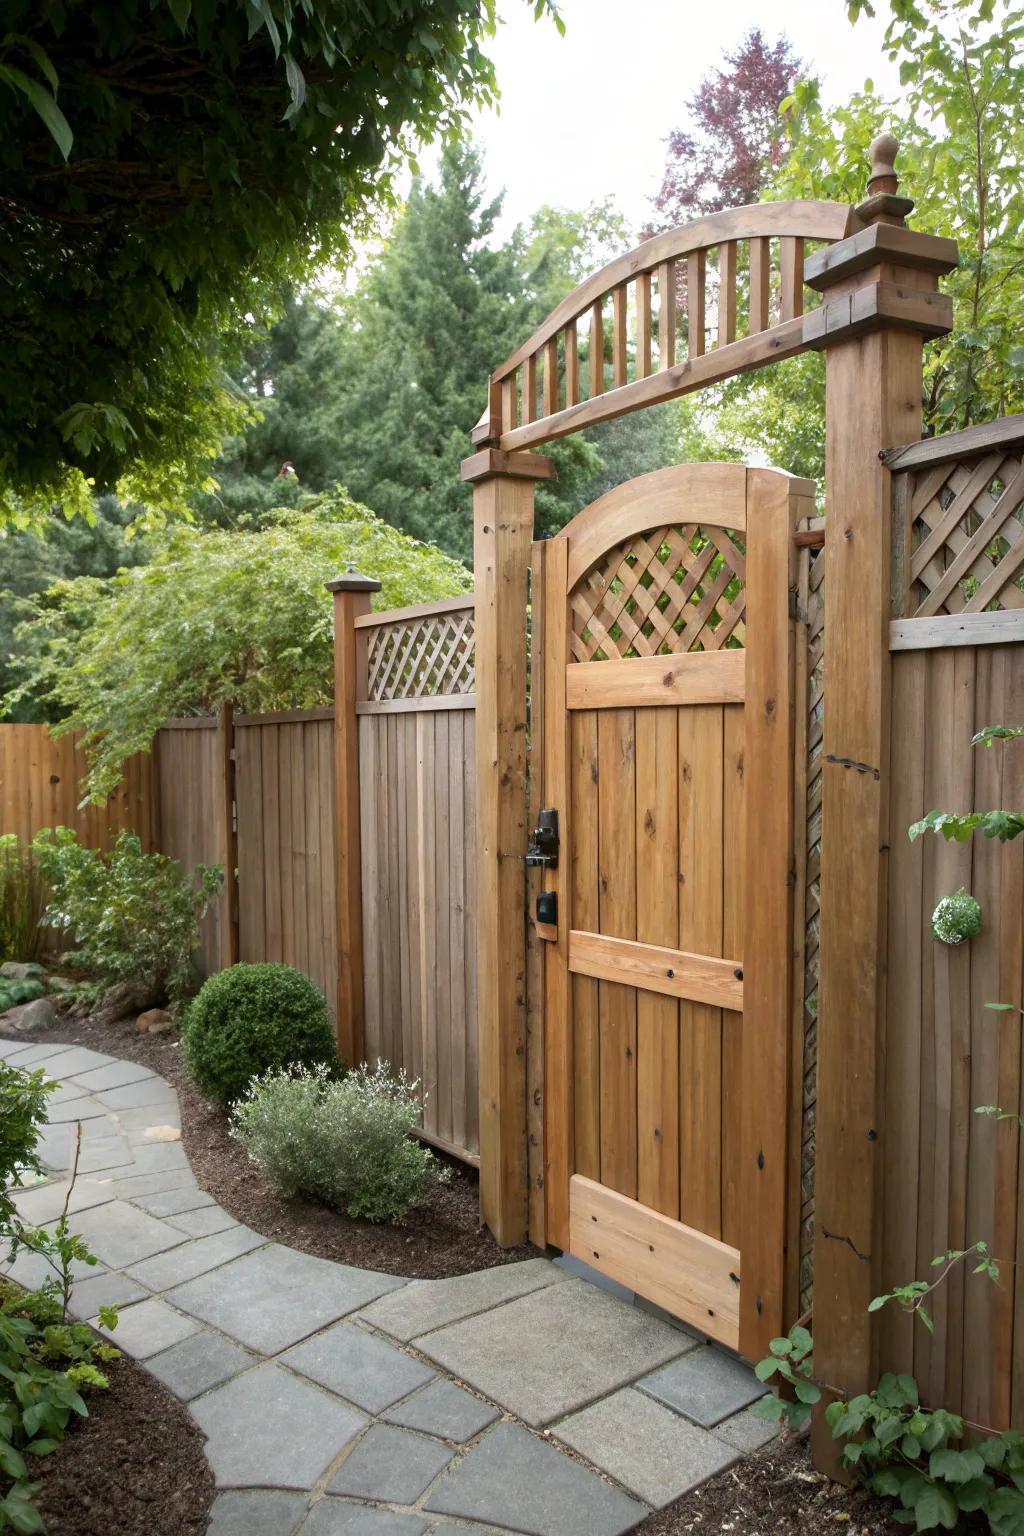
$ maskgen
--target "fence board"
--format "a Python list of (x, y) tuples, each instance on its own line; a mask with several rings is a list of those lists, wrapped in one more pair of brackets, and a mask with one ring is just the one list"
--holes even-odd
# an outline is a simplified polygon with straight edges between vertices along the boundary
[(152, 754), (139, 754), (125, 762), (121, 784), (103, 805), (80, 805), (87, 766), (80, 736), (70, 733), (54, 738), (45, 724), (4, 724), (0, 724), (0, 834), (14, 833), (25, 843), (43, 828), (64, 825), (76, 831), (82, 844), (107, 851), (122, 828), (137, 832), (148, 852), (153, 846), (154, 779)]

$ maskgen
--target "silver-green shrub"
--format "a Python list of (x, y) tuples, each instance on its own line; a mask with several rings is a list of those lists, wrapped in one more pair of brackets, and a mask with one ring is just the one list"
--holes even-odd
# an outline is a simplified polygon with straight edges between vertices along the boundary
[(304, 1194), (345, 1210), (349, 1216), (376, 1222), (401, 1220), (410, 1210), (426, 1202), (434, 1186), (447, 1181), (448, 1171), (411, 1133), (420, 1121), (421, 1105), (416, 1095), (417, 1084), (379, 1060), (374, 1070), (365, 1065), (334, 1081), (325, 1067), (271, 1072), (255, 1079), (232, 1113), (232, 1133), (282, 1196)]

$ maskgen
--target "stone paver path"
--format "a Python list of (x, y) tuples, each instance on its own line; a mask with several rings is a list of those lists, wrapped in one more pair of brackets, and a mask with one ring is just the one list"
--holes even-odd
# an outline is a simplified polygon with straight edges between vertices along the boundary
[[(121, 1309), (114, 1340), (184, 1401), (203, 1430), (217, 1486), (209, 1536), (594, 1536), (615, 1536), (767, 1440), (772, 1430), (748, 1413), (761, 1388), (747, 1367), (571, 1260), (536, 1259), (447, 1280), (413, 1281), (334, 1263), (280, 1246), (234, 1221), (196, 1183), (182, 1146), (176, 1092), (146, 1068), (76, 1046), (3, 1042), (0, 1056), (20, 1067), (40, 1066), (59, 1083), (40, 1150), (50, 1178), (15, 1196), (21, 1214), (39, 1225), (54, 1221), (65, 1204), (75, 1135), (81, 1127), (80, 1171), (69, 1201), (75, 1224), (100, 1263), (81, 1267), (71, 1296), (74, 1314), (92, 1321), (106, 1302)], [(23, 1254), (3, 1271), (31, 1287), (44, 1278), (38, 1260)]]

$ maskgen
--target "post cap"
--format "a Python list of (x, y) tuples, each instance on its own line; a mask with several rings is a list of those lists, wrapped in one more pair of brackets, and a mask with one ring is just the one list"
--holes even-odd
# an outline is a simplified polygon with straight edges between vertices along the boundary
[(855, 210), (861, 221), (868, 225), (883, 223), (902, 226), (914, 206), (913, 200), (899, 195), (899, 180), (895, 167), (895, 160), (899, 150), (898, 140), (891, 133), (882, 133), (873, 140), (870, 147), (871, 167), (867, 187), (868, 196)]
[(344, 574), (325, 584), (327, 590), (333, 593), (342, 592), (367, 592), (372, 593), (379, 592), (382, 588), (382, 583), (378, 580), (358, 572), (354, 562), (349, 562)]

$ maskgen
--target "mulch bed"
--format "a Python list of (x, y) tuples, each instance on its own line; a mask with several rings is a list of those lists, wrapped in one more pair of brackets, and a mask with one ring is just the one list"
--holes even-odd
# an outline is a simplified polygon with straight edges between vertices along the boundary
[(300, 1199), (286, 1201), (276, 1194), (242, 1148), (228, 1134), (226, 1113), (200, 1096), (181, 1060), (176, 1034), (153, 1036), (136, 1031), (133, 1019), (108, 1024), (88, 1016), (74, 1016), (51, 1031), (26, 1033), (22, 1038), (48, 1043), (75, 1043), (149, 1067), (173, 1085), (179, 1096), (183, 1140), (196, 1180), (235, 1219), (267, 1237), (304, 1252), (354, 1266), (414, 1278), (444, 1278), (536, 1257), (539, 1251), (530, 1244), (503, 1250), (479, 1220), (479, 1179), (475, 1169), (438, 1153), (451, 1170), (450, 1183), (435, 1190), (428, 1206), (412, 1214), (401, 1227), (356, 1221), (324, 1205)]
[(206, 1531), (215, 1484), (205, 1456), (203, 1434), (180, 1402), (135, 1362), (125, 1357), (105, 1368), (111, 1380), (110, 1390), (88, 1394), (89, 1418), (76, 1421), (62, 1444), (39, 1464), (39, 1509), (51, 1536), (201, 1536)]
[(750, 1456), (661, 1511), (652, 1514), (636, 1528), (635, 1536), (679, 1536), (696, 1531), (702, 1536), (833, 1536), (887, 1536), (906, 1529), (889, 1519), (888, 1506), (858, 1489), (847, 1489), (828, 1480), (811, 1467), (806, 1436), (787, 1436)]

